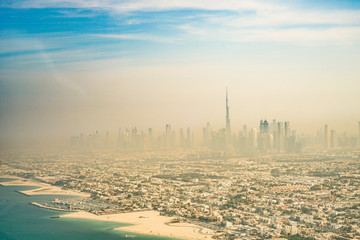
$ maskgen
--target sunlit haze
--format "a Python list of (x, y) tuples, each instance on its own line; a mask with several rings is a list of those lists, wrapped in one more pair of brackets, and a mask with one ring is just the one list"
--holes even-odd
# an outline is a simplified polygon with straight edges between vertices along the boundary
[(360, 239), (360, 0), (31, 0), (0, 0), (0, 239), (39, 240), (126, 240), (249, 240), (260, 239), (283, 240), (334, 240)]
[(43, 137), (66, 137), (95, 131), (117, 133), (118, 129), (135, 126), (139, 129), (153, 128), (158, 131), (164, 131), (167, 123), (177, 129), (190, 127), (200, 133), (208, 121), (217, 128), (225, 128), (225, 90), (228, 86), (230, 114), (232, 129), (241, 129), (244, 124), (252, 128), (258, 127), (261, 119), (290, 121), (293, 128), (305, 133), (313, 134), (326, 124), (340, 132), (346, 131), (350, 134), (357, 134), (360, 117), (360, 1), (205, 1), (201, 0), (187, 1), (111, 1), (20, 0), (1, 2), (0, 47), (0, 127), (2, 140)]

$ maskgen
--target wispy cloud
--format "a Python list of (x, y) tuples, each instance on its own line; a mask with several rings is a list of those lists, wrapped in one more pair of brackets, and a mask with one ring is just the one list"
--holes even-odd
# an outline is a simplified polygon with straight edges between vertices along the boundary
[(87, 8), (110, 9), (120, 12), (147, 11), (162, 11), (167, 10), (190, 9), (222, 10), (232, 10), (236, 11), (243, 10), (268, 10), (277, 8), (281, 8), (281, 5), (274, 4), (274, 1), (239, 0), (228, 0), (224, 1), (212, 0), (184, 0), (180, 1), (174, 0), (126, 0), (122, 1), (106, 0), (76, 0), (78, 1), (70, 0), (19, 0), (21, 1), (12, 2), (2, 5), (5, 5), (16, 8)]
[(96, 37), (113, 39), (126, 40), (137, 40), (148, 41), (168, 43), (176, 43), (176, 42), (181, 40), (181, 38), (170, 37), (162, 36), (151, 35), (143, 34), (93, 34), (92, 36)]
[(333, 43), (342, 44), (350, 44), (354, 42), (358, 42), (360, 39), (360, 27), (336, 27), (338, 28), (320, 29), (295, 28), (291, 29), (277, 29), (243, 30), (228, 32), (229, 37), (230, 41), (249, 42), (259, 41), (264, 42), (288, 42), (302, 44), (313, 44), (320, 43), (335, 44)]
[[(298, 44), (307, 43), (305, 44), (329, 43), (348, 44), (360, 42), (360, 24), (356, 24), (356, 21), (348, 21), (349, 24), (334, 24), (324, 21), (307, 21), (307, 25), (304, 21), (293, 21), (293, 25), (288, 21), (281, 22), (276, 19), (269, 18), (267, 22), (265, 19), (246, 19), (246, 16), (242, 22), (239, 17), (207, 17), (204, 22), (198, 23), (189, 23), (176, 26), (181, 31), (186, 32), (186, 35), (190, 35), (194, 39), (202, 41), (244, 42), (286, 42)], [(347, 21), (344, 17), (343, 22)]]
[[(84, 36), (80, 35), (75, 35), (71, 32), (61, 33), (53, 33), (33, 34), (29, 34), (17, 32), (10, 32), (6, 31), (0, 33), (0, 54), (4, 55), (9, 54), (26, 53), (50, 51), (57, 51), (71, 48), (75, 48), (83, 43)], [(92, 42), (92, 39), (90, 35), (86, 35), (88, 44)]]
[[(273, 0), (268, 1), (252, 0), (180, 0), (127, 0), (121, 1), (105, 0), (21, 0), (4, 4), (16, 8), (68, 8), (62, 12), (65, 17), (92, 17), (91, 12), (82, 12), (78, 9), (90, 9), (95, 11), (99, 10), (108, 12), (114, 18), (113, 25), (141, 26), (143, 24), (151, 24), (151, 28), (141, 29), (135, 34), (125, 30), (118, 32), (96, 34), (93, 36), (104, 38), (124, 40), (138, 40), (158, 42), (177, 42), (183, 39), (188, 39), (193, 37), (198, 40), (204, 40), (215, 41), (219, 39), (223, 41), (291, 41), (295, 42), (310, 41), (336, 41), (345, 42), (358, 40), (358, 28), (360, 24), (360, 9), (329, 9), (300, 7), (298, 4)], [(171, 11), (166, 16), (143, 19), (141, 17), (144, 12), (161, 12)], [(180, 15), (171, 13), (178, 10), (193, 10), (188, 12), (184, 11)], [(116, 16), (124, 16), (124, 14), (129, 17), (123, 17), (119, 20)], [(180, 37), (169, 36), (168, 31), (172, 34)], [(75, 8), (75, 10), (66, 10), (69, 8)], [(161, 31), (154, 31), (160, 27)], [(208, 11), (207, 14), (201, 11)]]
[(87, 11), (85, 12), (78, 9), (74, 10), (58, 10), (57, 12), (61, 14), (62, 15), (56, 16), (59, 18), (92, 18), (97, 16), (95, 12), (93, 11), (89, 12)]
[(120, 12), (147, 11), (165, 11), (169, 10), (190, 9), (215, 10), (222, 10), (239, 11), (254, 10), (258, 11), (263, 10), (267, 10), (278, 9), (282, 8), (281, 5), (274, 4), (270, 1), (266, 2), (257, 1), (241, 0), (228, 0), (224, 1), (212, 0), (185, 0), (181, 1), (171, 0), (167, 1), (163, 0), (148, 1), (144, 0), (139, 0), (137, 1), (126, 1), (121, 4), (115, 5), (114, 4), (113, 8)]
[(360, 25), (360, 10), (333, 10), (329, 11), (317, 10), (319, 11), (300, 9), (289, 9), (285, 11), (269, 11), (261, 12), (251, 15), (241, 15), (234, 17), (231, 19), (223, 19), (223, 22), (220, 18), (211, 19), (211, 17), (208, 18), (208, 21), (221, 22), (230, 26), (239, 27), (259, 27), (278, 26), (276, 27), (307, 25), (311, 28), (311, 25)]

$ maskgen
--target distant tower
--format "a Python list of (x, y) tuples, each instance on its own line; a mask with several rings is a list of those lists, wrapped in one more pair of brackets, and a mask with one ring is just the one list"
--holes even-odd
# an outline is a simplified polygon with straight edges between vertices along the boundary
[(330, 138), (328, 126), (329, 125), (325, 124), (324, 129), (324, 136), (323, 134), (324, 138), (324, 146), (326, 149), (329, 148), (330, 144)]
[(267, 120), (265, 119), (263, 123), (263, 130), (265, 134), (268, 134), (269, 132), (269, 124)]
[(282, 122), (278, 122), (277, 140), (277, 148), (278, 152), (281, 152), (283, 149), (284, 141), (283, 143), (284, 137), (283, 139), (284, 135), (284, 126)]
[(211, 128), (210, 123), (207, 123), (207, 124), (206, 128), (203, 128), (203, 139), (204, 145), (208, 147), (210, 146), (211, 132)]
[(288, 121), (285, 121), (284, 126), (284, 135), (285, 137), (289, 137), (290, 135), (290, 125)]
[(148, 142), (151, 147), (153, 146), (153, 133), (152, 128), (148, 128)]
[(165, 138), (166, 144), (165, 142), (166, 147), (170, 147), (172, 144), (171, 145), (172, 139), (172, 135), (171, 126), (170, 124), (166, 124), (166, 133)]
[(336, 146), (336, 134), (335, 130), (331, 130), (330, 133), (330, 146), (331, 148), (335, 148)]
[(171, 134), (171, 125), (170, 124), (166, 124), (166, 133), (167, 135)]
[(226, 138), (227, 144), (229, 144), (231, 140), (231, 130), (230, 121), (229, 112), (228, 95), (228, 91), (226, 87)]
[(256, 128), (252, 128), (250, 132), (250, 144), (249, 144), (251, 148), (256, 148), (257, 146), (257, 133)]
[(268, 134), (269, 132), (269, 124), (267, 120), (265, 118), (264, 122), (262, 119), (260, 122), (260, 134)]
[(179, 133), (180, 141), (180, 145), (183, 149), (185, 146), (185, 142), (184, 133), (182, 128), (180, 128)]
[(190, 127), (188, 127), (187, 130), (187, 137), (186, 141), (188, 149), (189, 148), (193, 147), (192, 146), (193, 141), (191, 132)]
[(358, 139), (359, 137), (358, 141), (358, 145), (360, 145), (360, 120), (358, 123), (358, 129), (359, 127), (358, 131), (359, 129), (359, 134)]

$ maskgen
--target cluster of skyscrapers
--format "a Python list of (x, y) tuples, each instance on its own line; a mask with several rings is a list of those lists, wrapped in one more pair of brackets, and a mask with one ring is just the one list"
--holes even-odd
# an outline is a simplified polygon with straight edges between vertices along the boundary
[(263, 153), (276, 151), (277, 152), (299, 152), (301, 149), (301, 145), (295, 131), (290, 132), (290, 126), (289, 122), (277, 122), (274, 120), (270, 125), (267, 120), (261, 120), (259, 130), (255, 128), (249, 129), (244, 125), (242, 130), (237, 133), (229, 134), (228, 128), (217, 131), (213, 131), (209, 123), (203, 130), (204, 145), (213, 150), (232, 150), (238, 152), (248, 152), (259, 151)]
[(283, 152), (299, 152), (301, 149), (301, 145), (299, 141), (296, 141), (296, 132), (294, 131), (290, 134), (290, 126), (289, 122), (282, 123), (274, 120), (270, 125), (266, 119), (260, 121), (259, 133), (256, 128), (252, 128), (249, 132), (246, 125), (244, 125), (242, 130), (237, 134), (233, 134), (231, 130), (229, 108), (228, 93), (226, 89), (226, 125), (225, 129), (221, 129), (218, 131), (213, 131), (209, 123), (207, 125), (203, 130), (203, 144), (208, 148), (214, 150), (229, 150), (237, 152), (250, 152), (259, 151), (263, 153), (272, 151)]
[(273, 119), (270, 123), (266, 119), (260, 121), (259, 128), (254, 128), (248, 129), (246, 125), (237, 133), (233, 133), (231, 128), (228, 93), (226, 88), (226, 109), (225, 128), (216, 130), (208, 123), (203, 129), (202, 140), (196, 139), (194, 134), (188, 126), (185, 130), (182, 128), (177, 131), (173, 130), (170, 124), (166, 124), (165, 131), (159, 134), (154, 134), (152, 127), (145, 131), (139, 131), (135, 126), (130, 129), (119, 129), (117, 136), (110, 137), (108, 132), (101, 136), (97, 131), (92, 134), (76, 136), (72, 137), (72, 145), (82, 147), (95, 147), (116, 148), (120, 150), (158, 150), (191, 149), (195, 148), (219, 151), (226, 151), (240, 153), (298, 153), (305, 147), (313, 147), (326, 149), (331, 148), (349, 146), (357, 146), (360, 142), (360, 121), (359, 124), (359, 137), (348, 137), (346, 133), (338, 135), (334, 130), (330, 130), (327, 124), (317, 132), (317, 136), (313, 137), (298, 134), (296, 131), (290, 129), (290, 124), (288, 121), (280, 122)]

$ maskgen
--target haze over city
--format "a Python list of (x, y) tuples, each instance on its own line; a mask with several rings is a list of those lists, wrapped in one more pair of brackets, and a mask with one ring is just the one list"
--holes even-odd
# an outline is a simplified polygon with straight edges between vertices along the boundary
[(96, 240), (100, 239), (173, 240), (256, 240), (260, 239), (283, 240), (360, 240), (360, 0), (294, 0), (290, 1), (276, 0), (0, 0), (0, 239), (39, 240)]
[(225, 127), (224, 117), (225, 91), (227, 85), (229, 92), (232, 127), (239, 130), (245, 124), (251, 127), (258, 127), (260, 119), (280, 119), (291, 122), (298, 131), (315, 134), (317, 129), (326, 124), (340, 132), (357, 133), (357, 123), (360, 118), (360, 69), (357, 65), (360, 61), (360, 5), (358, 1), (295, 1), (291, 2), (275, 1), (166, 1), (126, 1), (122, 3), (115, 1), (25, 1), (2, 1), (1, 7), (0, 104), (1, 136), (3, 140), (44, 137), (64, 137), (98, 130), (116, 132), (120, 128), (136, 126), (140, 129), (152, 128), (163, 131), (166, 124), (171, 124), (177, 128), (189, 126), (200, 133), (202, 128), (208, 122), (219, 128)]

